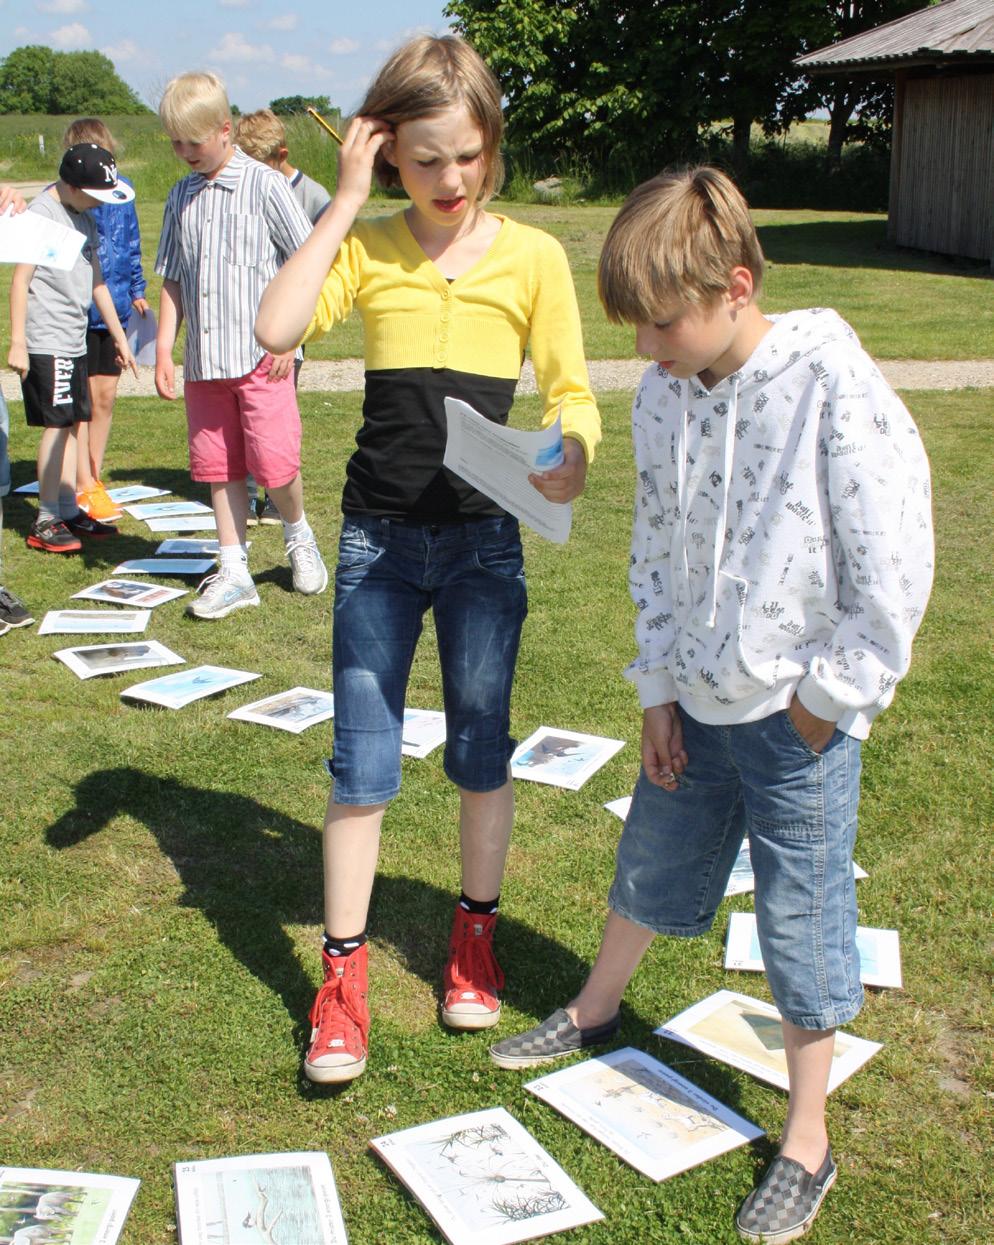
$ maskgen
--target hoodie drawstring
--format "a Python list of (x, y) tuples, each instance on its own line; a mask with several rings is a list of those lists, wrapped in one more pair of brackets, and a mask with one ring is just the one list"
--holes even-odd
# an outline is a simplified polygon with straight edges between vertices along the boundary
[(709, 629), (714, 629), (716, 625), (719, 569), (723, 552), (728, 522), (728, 504), (731, 485), (731, 476), (735, 437), (739, 388), (739, 375), (734, 373), (732, 379), (725, 426), (719, 519), (715, 529), (711, 573), (711, 594), (709, 614), (706, 625)]

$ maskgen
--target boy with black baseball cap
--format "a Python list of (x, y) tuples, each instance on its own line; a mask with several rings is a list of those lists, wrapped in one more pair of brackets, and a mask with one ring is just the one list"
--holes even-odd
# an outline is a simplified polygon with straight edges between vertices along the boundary
[(28, 546), (49, 552), (72, 553), (81, 549), (80, 536), (108, 536), (118, 532), (115, 526), (94, 520), (81, 511), (76, 502), (76, 427), (90, 418), (86, 361), (86, 331), (90, 302), (95, 303), (112, 335), (120, 363), (137, 374), (137, 367), (101, 273), (95, 224), (86, 212), (98, 202), (127, 203), (135, 196), (132, 188), (119, 179), (112, 154), (93, 143), (82, 143), (69, 148), (63, 156), (58, 180), (36, 197), (26, 210), (84, 234), (85, 241), (74, 266), (67, 270), (21, 263), (15, 266), (10, 292), (11, 340), (7, 364), (20, 375), (27, 424), (42, 429), (38, 458), (39, 511), (26, 539)]

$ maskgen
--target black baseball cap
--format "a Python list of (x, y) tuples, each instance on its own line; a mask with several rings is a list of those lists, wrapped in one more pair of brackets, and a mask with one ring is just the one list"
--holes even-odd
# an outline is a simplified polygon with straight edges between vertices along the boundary
[(80, 143), (71, 147), (65, 152), (59, 170), (59, 176), (62, 181), (104, 203), (123, 204), (135, 200), (134, 189), (120, 179), (113, 155), (105, 149), (93, 143)]

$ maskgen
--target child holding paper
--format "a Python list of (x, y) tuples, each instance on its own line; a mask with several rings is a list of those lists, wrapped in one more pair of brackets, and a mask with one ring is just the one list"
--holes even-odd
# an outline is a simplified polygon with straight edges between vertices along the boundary
[[(355, 305), (363, 319), (366, 369), (364, 420), (347, 472), (334, 606), (333, 661), (335, 703), (333, 786), (325, 822), (325, 979), (311, 1012), (313, 1033), (303, 1068), (312, 1081), (335, 1082), (357, 1077), (366, 1065), (368, 1038), (366, 923), (384, 810), (400, 788), (403, 710), (409, 670), (426, 610), (433, 610), (441, 663), (447, 728), (444, 769), (459, 790), (463, 893), (454, 910), (441, 1019), (452, 1028), (480, 1029), (498, 1022), (503, 978), (492, 948), (499, 894), (513, 818), (509, 724), (510, 694), (526, 600), (518, 523), (486, 497), (443, 467), (446, 395), (464, 399), (489, 419), (506, 424), (526, 345), (530, 347), (548, 426), (561, 408), (565, 459), (561, 466), (533, 476), (535, 487), (551, 501), (566, 502), (580, 494), (600, 431), (597, 409), (589, 389), (575, 295), (563, 248), (546, 234), (484, 210), (501, 177), (502, 102), (496, 81), (472, 48), (458, 38), (424, 36), (403, 45), (378, 74), (343, 141), (337, 193), (310, 238), (272, 281), (261, 304), (255, 332), (266, 348), (281, 351), (343, 319)], [(412, 204), (396, 215), (357, 221), (375, 175), (383, 186), (402, 185)]]
[(599, 293), (611, 321), (636, 325), (636, 349), (654, 361), (643, 377), (631, 412), (638, 479), (629, 584), (636, 604), (638, 657), (627, 672), (643, 705), (642, 768), (620, 843), (608, 918), (597, 960), (579, 995), (535, 1028), (490, 1047), (497, 1065), (516, 1069), (549, 1062), (614, 1036), (623, 991), (656, 933), (691, 937), (709, 930), (744, 836), (748, 833), (755, 876), (758, 932), (771, 991), (781, 1015), (791, 1095), (779, 1155), (735, 1217), (743, 1238), (779, 1245), (807, 1231), (836, 1175), (826, 1132), (825, 1102), (836, 1028), (857, 1016), (861, 1003), (853, 861), (862, 741), (909, 666), (912, 640), (928, 600), (933, 562), (928, 463), (915, 425), (849, 327), (832, 310), (816, 309), (765, 317), (756, 303), (764, 261), (745, 201), (727, 177), (707, 167), (659, 176), (632, 191), (608, 232), (599, 267)]
[[(88, 384), (91, 418), (74, 426), (77, 439), (77, 503), (92, 518), (111, 523), (123, 513), (108, 495), (101, 479), (104, 457), (112, 423), (114, 404), (121, 372), (111, 333), (96, 305), (90, 305), (86, 339)], [(134, 198), (126, 202), (100, 203), (90, 210), (98, 232), (98, 254), (104, 279), (121, 325), (126, 329), (133, 308), (143, 316), (149, 311), (142, 268), (141, 241)], [(116, 143), (107, 126), (96, 117), (83, 117), (72, 122), (64, 133), (63, 145), (66, 149), (78, 143), (94, 143), (115, 155)], [(128, 187), (132, 184), (122, 176), (119, 180)]]

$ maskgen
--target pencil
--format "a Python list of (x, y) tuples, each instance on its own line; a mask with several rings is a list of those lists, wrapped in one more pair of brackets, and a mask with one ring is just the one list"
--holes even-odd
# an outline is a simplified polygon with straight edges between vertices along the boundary
[(306, 112), (341, 146), (344, 141), (334, 128), (324, 120), (324, 118), (312, 107), (307, 107)]

